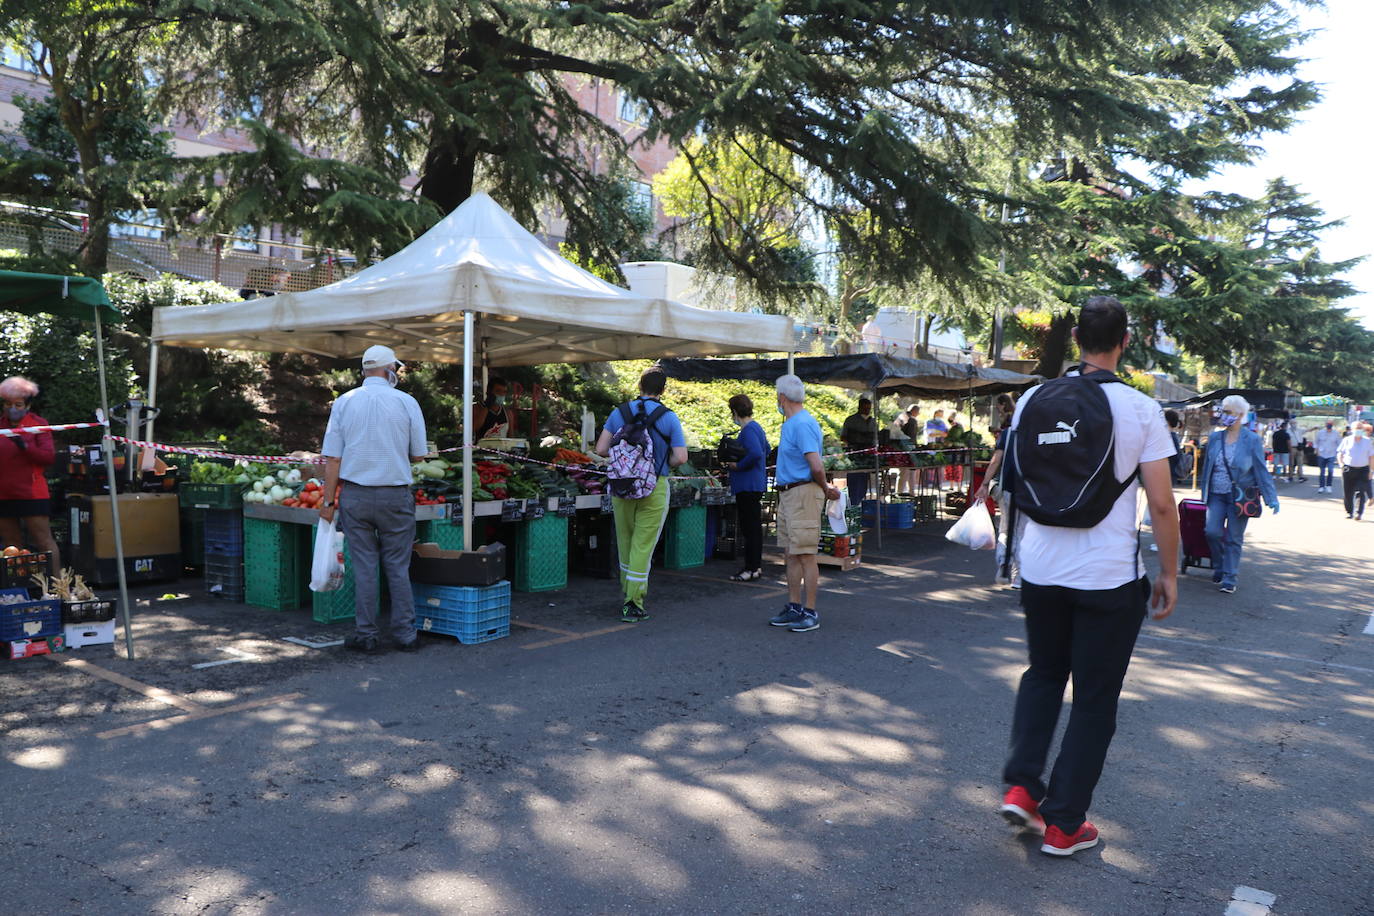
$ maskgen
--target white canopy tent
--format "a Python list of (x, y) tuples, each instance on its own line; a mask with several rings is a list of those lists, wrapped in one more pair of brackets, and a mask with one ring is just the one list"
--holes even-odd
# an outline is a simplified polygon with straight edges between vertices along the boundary
[(664, 299), (644, 297), (601, 280), (551, 251), (484, 193), (473, 196), (401, 252), (346, 279), (318, 289), (241, 302), (189, 307), (163, 307), (154, 310), (150, 402), (156, 391), (156, 352), (158, 345), (307, 353), (337, 358), (358, 358), (370, 344), (393, 346), (401, 359), (464, 363), (464, 543), (471, 544), (471, 413), (474, 352), (480, 352), (483, 364), (497, 366), (761, 352), (790, 352), (795, 345), (791, 318), (707, 310)]

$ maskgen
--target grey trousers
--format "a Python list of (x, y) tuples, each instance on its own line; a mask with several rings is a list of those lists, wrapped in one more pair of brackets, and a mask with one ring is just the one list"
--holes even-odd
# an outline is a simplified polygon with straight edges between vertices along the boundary
[(407, 643), (416, 638), (414, 603), (409, 577), (409, 566), (416, 525), (413, 497), (408, 487), (370, 487), (344, 482), (342, 499), (339, 510), (342, 530), (347, 541), (354, 578), (356, 631), (359, 636), (375, 638), (378, 634), (378, 585), (383, 575), (389, 587), (391, 603), (391, 632), (398, 642)]

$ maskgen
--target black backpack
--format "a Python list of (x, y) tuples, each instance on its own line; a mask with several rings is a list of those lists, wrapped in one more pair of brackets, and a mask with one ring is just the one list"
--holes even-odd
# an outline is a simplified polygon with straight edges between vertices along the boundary
[(1099, 371), (1044, 382), (1023, 407), (1015, 429), (1010, 431), (1005, 460), (1007, 469), (1002, 488), (1011, 495), (1013, 509), (1039, 523), (1053, 527), (1090, 528), (1102, 522), (1138, 472), (1124, 482), (1116, 481), (1114, 423), (1110, 404), (1101, 385), (1124, 382), (1111, 372)]
[(747, 452), (738, 438), (727, 435), (721, 438), (717, 448), (717, 459), (720, 464), (736, 463), (743, 460), (747, 456)]

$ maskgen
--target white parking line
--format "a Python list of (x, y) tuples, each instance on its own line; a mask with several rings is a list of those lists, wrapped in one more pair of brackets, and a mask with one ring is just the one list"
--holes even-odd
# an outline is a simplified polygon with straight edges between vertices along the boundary
[(1363, 633), (1367, 635), (1374, 635), (1374, 613), (1372, 613), (1369, 620), (1364, 628)]
[(222, 651), (239, 657), (217, 661), (199, 663), (191, 666), (194, 669), (201, 669), (223, 665), (257, 660), (258, 656), (252, 654), (232, 647), (221, 647)]
[(1232, 899), (1228, 904), (1224, 916), (1268, 916), (1270, 909), (1278, 897), (1275, 894), (1245, 886), (1237, 886), (1233, 892)]

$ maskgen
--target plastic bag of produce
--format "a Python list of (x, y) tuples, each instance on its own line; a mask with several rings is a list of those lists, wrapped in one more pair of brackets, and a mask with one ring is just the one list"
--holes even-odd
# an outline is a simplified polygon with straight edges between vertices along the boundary
[(312, 591), (319, 592), (335, 591), (343, 585), (345, 571), (343, 556), (344, 534), (338, 530), (335, 521), (326, 522), (322, 518), (318, 523), (316, 535), (310, 587)]
[(978, 500), (973, 503), (946, 533), (946, 539), (961, 544), (975, 550), (994, 549), (996, 541), (996, 533), (990, 516), (986, 508), (984, 500)]

